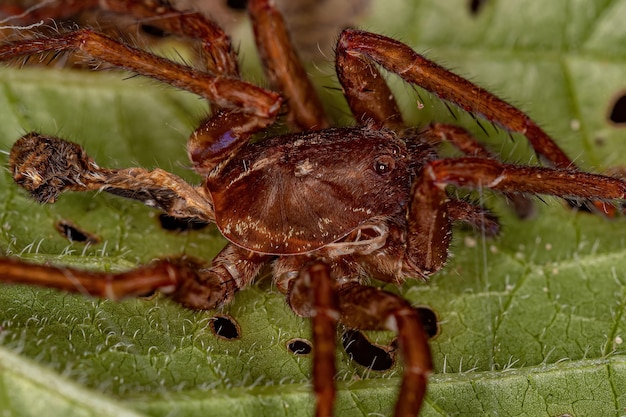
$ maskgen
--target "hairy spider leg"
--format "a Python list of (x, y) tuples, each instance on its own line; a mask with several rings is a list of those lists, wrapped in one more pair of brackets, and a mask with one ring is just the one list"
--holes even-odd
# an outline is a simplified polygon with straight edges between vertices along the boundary
[(50, 19), (65, 19), (77, 15), (85, 10), (98, 7), (99, 0), (84, 0), (80, 1), (64, 0), (51, 1), (53, 2), (48, 1), (30, 6), (15, 4), (0, 4), (0, 17), (14, 26), (35, 24), (40, 21), (44, 21)]
[(7, 257), (0, 257), (0, 276), (3, 282), (35, 285), (85, 295), (115, 300), (148, 295), (156, 291), (160, 291), (185, 307), (196, 309), (209, 310), (229, 302), (237, 291), (250, 284), (261, 268), (270, 258), (265, 255), (251, 253), (230, 243), (215, 257), (211, 265), (202, 264), (187, 258), (161, 259), (148, 265), (120, 273), (81, 270), (76, 268), (34, 264)]
[[(449, 142), (462, 152), (468, 156), (473, 156), (490, 159), (496, 159), (498, 158), (472, 136), (469, 131), (462, 127), (450, 124), (440, 123), (432, 123), (420, 131), (420, 138), (434, 145), (436, 145), (443, 141)], [(534, 212), (534, 207), (533, 200), (528, 196), (518, 193), (504, 193), (505, 197), (512, 205), (519, 218), (530, 218)]]
[(479, 189), (485, 188), (510, 193), (547, 194), (565, 198), (584, 199), (622, 200), (626, 198), (626, 183), (621, 179), (582, 172), (572, 169), (519, 166), (502, 163), (496, 160), (473, 157), (463, 157), (430, 161), (423, 168), (413, 187), (408, 219), (408, 233), (406, 260), (422, 273), (428, 275), (438, 271), (446, 261), (451, 233), (445, 186), (450, 185)]
[(180, 89), (192, 92), (224, 108), (239, 109), (244, 112), (263, 118), (274, 118), (279, 111), (281, 100), (279, 95), (232, 77), (216, 76), (172, 61), (124, 44), (89, 29), (81, 29), (73, 32), (37, 39), (33, 39), (11, 42), (0, 45), (0, 60), (10, 60), (21, 56), (68, 51), (80, 52), (91, 58), (106, 62), (120, 68), (155, 79)]
[(286, 295), (288, 304), (295, 313), (304, 317), (311, 317), (312, 323), (312, 335), (313, 353), (312, 370), (314, 390), (316, 398), (316, 417), (331, 417), (333, 413), (333, 408), (336, 395), (335, 380), (336, 369), (335, 362), (337, 321), (339, 317), (339, 303), (335, 279), (331, 275), (331, 269), (329, 265), (320, 261), (311, 262), (307, 259), (301, 257), (305, 262), (296, 278), (290, 280)]
[(291, 41), (289, 34), (282, 16), (275, 6), (273, 0), (249, 0), (248, 5), (248, 10), (254, 32), (257, 48), (261, 57), (266, 74), (273, 88), (283, 93), (286, 99), (288, 108), (288, 120), (298, 130), (313, 130), (329, 127), (330, 125), (324, 112), (322, 104)]
[[(573, 162), (545, 131), (540, 128), (530, 117), (520, 110), (486, 90), (451, 72), (422, 56), (406, 45), (396, 40), (380, 35), (352, 29), (346, 29), (341, 34), (336, 48), (337, 60), (337, 72), (349, 104), (356, 118), (361, 121), (373, 120), (376, 126), (383, 126), (397, 129), (402, 120), (390, 90), (371, 61), (398, 75), (406, 81), (424, 88), (437, 96), (510, 131), (524, 134), (535, 151), (556, 168), (567, 169), (577, 168)], [(590, 201), (600, 212), (612, 217), (616, 212), (616, 208), (599, 201)], [(528, 203), (522, 200), (515, 203), (518, 211), (522, 216), (529, 214)]]
[[(571, 160), (547, 134), (528, 116), (520, 110), (497, 97), (488, 91), (449, 71), (422, 56), (406, 45), (396, 40), (384, 36), (347, 28), (341, 33), (337, 48), (337, 55), (346, 55), (363, 60), (372, 60), (389, 71), (397, 74), (406, 81), (424, 88), (444, 100), (456, 104), (468, 112), (480, 115), (491, 122), (503, 127), (507, 130), (524, 134), (535, 150), (555, 166), (561, 168), (571, 168), (575, 166)], [(363, 95), (364, 99), (372, 100), (367, 97), (377, 97), (381, 94), (376, 92), (377, 96), (371, 94)], [(381, 76), (370, 71), (372, 78)], [(362, 76), (366, 77), (369, 73), (365, 72)], [(348, 90), (345, 94), (352, 94)]]
[(332, 406), (335, 396), (334, 373), (336, 326), (337, 321), (350, 328), (365, 330), (391, 330), (399, 335), (399, 346), (403, 356), (405, 368), (394, 416), (416, 416), (423, 401), (428, 376), (432, 370), (432, 365), (427, 336), (423, 329), (418, 313), (408, 302), (397, 295), (350, 280), (339, 285), (332, 275), (330, 265), (320, 261), (308, 263), (306, 256), (298, 260), (291, 259), (294, 265), (305, 263), (297, 278), (290, 280), (287, 292), (287, 300), (294, 313), (304, 317), (312, 317), (314, 354), (313, 367), (313, 377), (317, 401), (316, 417), (327, 417), (332, 415)]
[(92, 272), (73, 268), (34, 264), (26, 263), (20, 260), (6, 257), (0, 257), (0, 275), (4, 283), (28, 284), (57, 289), (68, 292), (117, 300), (125, 298), (147, 295), (159, 288), (174, 288), (178, 282), (196, 274), (195, 272), (187, 267), (163, 260), (123, 273)]
[(205, 69), (215, 75), (221, 75), (239, 78), (239, 71), (238, 58), (229, 38), (224, 32), (221, 27), (204, 15), (194, 11), (180, 11), (173, 8), (165, 2), (138, 0), (58, 0), (50, 2), (46, 2), (36, 7), (29, 8), (28, 12), (24, 9), (21, 13), (13, 8), (8, 16), (21, 15), (10, 21), (27, 24), (43, 20), (67, 19), (76, 16), (82, 12), (95, 9), (133, 16), (140, 23), (145, 22), (166, 32), (195, 40), (199, 42)]
[(354, 282), (350, 282), (339, 286), (338, 291), (340, 316), (339, 321), (349, 327), (364, 330), (391, 330), (398, 334), (399, 347), (404, 359), (404, 369), (400, 389), (394, 413), (394, 417), (417, 416), (425, 395), (428, 376), (432, 370), (432, 362), (427, 335), (422, 325), (417, 311), (405, 300), (399, 296), (379, 289)]
[[(215, 75), (240, 77), (238, 59), (230, 39), (217, 24), (204, 15), (194, 11), (180, 11), (160, 2), (147, 2), (143, 0), (87, 0), (80, 2), (64, 0), (59, 0), (33, 9), (16, 21), (30, 24), (41, 19), (68, 18), (90, 9), (98, 9), (132, 16), (166, 32), (199, 41), (203, 62), (207, 71)], [(272, 1), (264, 0), (253, 0), (248, 3), (248, 9), (258, 49), (272, 87), (282, 92), (287, 99), (287, 119), (298, 130), (322, 129), (330, 125), (324, 112), (322, 104), (291, 42), (284, 20)], [(17, 13), (13, 7), (10, 12)]]

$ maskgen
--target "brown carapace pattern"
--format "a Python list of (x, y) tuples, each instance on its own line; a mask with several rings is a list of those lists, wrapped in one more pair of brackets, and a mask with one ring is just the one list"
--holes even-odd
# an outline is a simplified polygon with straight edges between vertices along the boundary
[[(230, 301), (237, 291), (253, 283), (262, 266), (271, 265), (274, 281), (295, 313), (313, 319), (313, 376), (317, 416), (333, 415), (336, 327), (338, 322), (351, 329), (395, 330), (404, 369), (394, 415), (400, 417), (418, 415), (432, 366), (428, 343), (416, 309), (400, 296), (363, 284), (368, 277), (392, 283), (425, 278), (441, 269), (447, 259), (452, 222), (465, 222), (493, 236), (500, 229), (496, 218), (483, 208), (448, 194), (447, 187), (490, 188), (514, 197), (523, 194), (549, 194), (583, 202), (594, 210), (612, 211), (611, 201), (625, 199), (626, 185), (621, 179), (581, 172), (555, 142), (524, 113), (481, 88), (435, 64), (395, 39), (349, 28), (340, 34), (336, 48), (336, 72), (359, 128), (331, 128), (319, 100), (292, 45), (282, 18), (270, 0), (249, 0), (248, 10), (272, 91), (241, 81), (236, 53), (221, 28), (201, 14), (174, 10), (165, 2), (142, 0), (59, 0), (38, 9), (30, 18), (66, 16), (95, 6), (139, 19), (150, 18), (150, 24), (165, 32), (197, 40), (203, 66), (201, 70), (167, 60), (86, 28), (0, 43), (0, 60), (70, 51), (192, 92), (211, 102), (212, 112), (191, 135), (187, 144), (190, 160), (203, 181), (197, 188), (162, 170), (100, 168), (78, 145), (36, 133), (27, 134), (16, 142), (10, 154), (10, 168), (15, 181), (42, 203), (53, 203), (63, 191), (104, 191), (140, 201), (176, 218), (215, 223), (230, 243), (209, 263), (186, 259), (164, 260), (118, 275), (26, 264), (14, 259), (0, 259), (0, 280), (75, 290), (78, 281), (81, 292), (114, 299), (142, 295), (158, 290), (190, 308), (212, 309)], [(417, 129), (406, 129), (397, 104), (377, 65), (509, 131), (524, 134), (548, 167), (502, 164), (460, 127), (436, 124)], [(293, 133), (251, 143), (251, 136), (274, 123), (282, 109)], [(440, 159), (436, 145), (448, 140), (467, 156)]]

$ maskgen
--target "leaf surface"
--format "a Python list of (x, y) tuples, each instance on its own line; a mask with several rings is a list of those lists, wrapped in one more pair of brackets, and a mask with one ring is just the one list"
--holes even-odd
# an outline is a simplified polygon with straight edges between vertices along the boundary
[[(409, 282), (399, 289), (411, 303), (432, 307), (440, 321), (440, 334), (430, 342), (436, 365), (423, 415), (621, 415), (626, 405), (625, 307), (626, 229), (623, 219), (609, 220), (565, 209), (561, 202), (547, 197), (532, 220), (519, 221), (499, 198), (487, 193), (478, 196), (498, 213), (503, 225), (502, 235), (495, 240), (457, 229), (448, 266), (428, 283)], [(161, 297), (115, 303), (20, 286), (0, 286), (0, 407), (17, 416), (40, 415), (43, 398), (47, 415), (299, 416), (311, 414), (310, 356), (296, 357), (285, 348), (291, 338), (309, 338), (309, 323), (293, 315), (267, 279), (238, 295), (234, 303), (217, 312), (235, 318), (241, 330), (241, 339), (227, 341), (213, 336), (208, 325), (214, 313), (188, 311)], [(614, 100), (626, 90), (626, 31), (622, 19), (626, 1), (593, 0), (525, 1), (488, 0), (475, 16), (469, 12), (469, 1), (375, 1), (361, 27), (398, 38), (528, 111), (582, 167), (599, 172), (611, 166), (626, 166), (626, 135), (623, 129), (606, 121)], [(0, 142), (6, 151), (20, 135), (33, 129), (80, 142), (102, 166), (122, 167), (134, 165), (165, 168), (197, 183), (199, 179), (188, 169), (184, 146), (187, 137), (206, 110), (198, 98), (140, 79), (123, 80), (124, 75), (43, 68), (2, 69), (0, 73)], [(6, 169), (0, 177), (0, 249), (28, 260), (107, 270), (125, 270), (160, 256), (184, 253), (210, 260), (225, 243), (214, 228), (180, 234), (163, 230), (154, 211), (108, 195), (65, 194), (56, 205), (38, 206), (13, 184)], [(462, 123), (510, 162), (535, 163), (535, 157), (521, 136), (510, 136), (457, 110), (450, 111), (427, 93), (411, 90), (390, 76), (410, 123), (421, 124), (434, 120)], [(399, 381), (400, 367), (382, 373), (363, 369), (338, 350), (339, 390), (337, 416), (362, 416), (391, 413)], [(332, 67), (319, 64), (311, 70), (337, 123), (350, 122), (331, 79)], [(101, 244), (89, 246), (69, 242), (55, 231), (54, 222), (67, 219), (102, 238)], [(251, 72), (257, 71), (248, 41), (242, 41), (241, 47)], [(373, 333), (369, 336), (385, 345), (394, 335)]]

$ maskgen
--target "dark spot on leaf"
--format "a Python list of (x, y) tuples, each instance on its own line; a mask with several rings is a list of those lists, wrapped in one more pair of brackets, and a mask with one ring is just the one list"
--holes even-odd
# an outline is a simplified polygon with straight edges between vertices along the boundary
[(610, 110), (609, 119), (612, 123), (620, 125), (626, 124), (626, 92), (621, 92), (614, 100), (612, 106)]
[(210, 321), (210, 327), (213, 333), (217, 336), (224, 339), (231, 340), (240, 338), (241, 333), (239, 326), (235, 320), (231, 317), (227, 316), (214, 316)]
[(203, 222), (193, 219), (184, 219), (178, 218), (164, 214), (159, 214), (159, 221), (163, 229), (176, 232), (183, 232), (191, 230), (199, 230), (204, 228), (210, 223)]
[(414, 309), (416, 309), (419, 315), (424, 330), (430, 338), (434, 338), (439, 332), (438, 320), (436, 314), (433, 310), (428, 307), (418, 307)]
[(245, 10), (247, 7), (247, 0), (227, 0), (226, 4), (230, 9), (237, 10)]
[(76, 242), (90, 244), (96, 244), (100, 242), (100, 238), (94, 234), (88, 232), (80, 228), (71, 222), (67, 220), (61, 220), (55, 223), (55, 229), (63, 236), (72, 242)]
[(379, 345), (371, 343), (364, 334), (357, 330), (347, 330), (342, 335), (342, 342), (344, 349), (354, 361), (361, 365), (377, 371), (384, 371), (390, 369), (394, 363), (394, 356), (395, 346), (391, 347), (383, 347)]
[(486, 4), (487, 0), (470, 0), (469, 5), (469, 9), (471, 14), (474, 16), (478, 15), (484, 6)]
[(287, 347), (293, 354), (298, 355), (308, 355), (312, 350), (311, 342), (305, 339), (292, 339), (287, 342)]

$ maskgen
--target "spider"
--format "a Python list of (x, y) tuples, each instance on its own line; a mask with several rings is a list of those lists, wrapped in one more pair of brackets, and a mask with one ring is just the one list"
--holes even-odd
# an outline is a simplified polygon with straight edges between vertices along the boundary
[[(405, 366), (394, 415), (415, 416), (419, 412), (432, 366), (427, 341), (415, 309), (401, 297), (364, 284), (367, 276), (391, 283), (426, 278), (440, 270), (447, 260), (452, 221), (465, 222), (493, 235), (498, 232), (497, 220), (484, 209), (448, 193), (446, 187), (489, 188), (514, 197), (517, 193), (546, 194), (587, 201), (592, 208), (610, 212), (609, 200), (624, 200), (626, 185), (621, 179), (581, 172), (544, 131), (518, 109), (423, 57), (394, 39), (353, 29), (343, 30), (336, 46), (336, 73), (359, 127), (332, 128), (291, 44), (282, 20), (270, 1), (252, 0), (248, 6), (258, 44), (274, 92), (240, 80), (237, 59), (229, 41), (217, 25), (196, 13), (180, 13), (166, 5), (142, 1), (108, 0), (99, 6), (140, 18), (161, 17), (154, 21), (166, 31), (200, 39), (205, 70), (199, 70), (161, 58), (87, 29), (0, 44), (0, 60), (51, 52), (74, 51), (197, 94), (212, 103), (212, 112), (191, 135), (187, 147), (194, 170), (204, 178), (201, 186), (193, 186), (162, 170), (101, 168), (78, 144), (32, 132), (19, 139), (11, 150), (10, 165), (14, 180), (41, 203), (54, 203), (62, 191), (103, 191), (140, 201), (174, 217), (213, 222), (230, 242), (208, 265), (191, 259), (162, 260), (127, 273), (111, 274), (25, 264), (8, 258), (0, 262), (2, 281), (37, 284), (114, 299), (146, 294), (158, 290), (189, 308), (212, 309), (231, 301), (237, 291), (251, 284), (265, 265), (271, 265), (274, 281), (295, 313), (312, 319), (314, 352), (313, 377), (317, 416), (331, 415), (335, 396), (334, 375), (335, 328), (338, 322), (351, 328), (396, 331)], [(438, 123), (419, 130), (406, 128), (395, 100), (374, 63), (439, 96), (508, 130), (525, 134), (533, 147), (552, 167), (520, 166), (500, 163), (463, 129)], [(272, 125), (283, 108), (294, 132), (252, 143), (250, 137)], [(440, 159), (435, 146), (445, 139), (460, 148), (468, 156)], [(93, 7), (89, 1), (78, 7)]]

